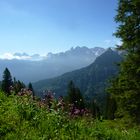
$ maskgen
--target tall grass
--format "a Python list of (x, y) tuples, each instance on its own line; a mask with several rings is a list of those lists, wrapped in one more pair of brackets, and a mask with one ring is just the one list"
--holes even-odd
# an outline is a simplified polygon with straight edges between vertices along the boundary
[(92, 118), (82, 117), (72, 118), (68, 117), (63, 113), (60, 111), (50, 110), (52, 111), (47, 111), (45, 107), (40, 107), (37, 102), (32, 100), (29, 96), (18, 96), (12, 95), (8, 97), (3, 94), (5, 93), (0, 92), (0, 139), (5, 140), (61, 140), (139, 140), (140, 138), (140, 133), (137, 128), (130, 128), (128, 129), (124, 127), (118, 122), (112, 121), (108, 121), (102, 120), (104, 121), (93, 120)]

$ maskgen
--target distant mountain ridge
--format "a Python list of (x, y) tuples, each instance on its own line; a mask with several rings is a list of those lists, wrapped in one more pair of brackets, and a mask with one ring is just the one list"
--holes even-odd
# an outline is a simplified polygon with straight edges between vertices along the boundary
[(8, 53), (0, 54), (0, 59), (9, 60), (17, 59), (18, 60), (29, 60), (33, 61), (37, 60), (50, 59), (63, 57), (70, 56), (68, 57), (74, 56), (85, 55), (83, 56), (88, 55), (94, 56), (92, 57), (98, 56), (103, 53), (106, 49), (99, 47), (89, 48), (84, 46), (82, 47), (76, 46), (78, 47), (73, 48), (73, 46), (71, 49), (64, 52), (55, 53), (49, 52), (49, 53), (45, 55), (41, 55), (36, 53), (37, 54), (29, 54), (24, 52), (22, 53), (17, 52), (13, 54), (12, 53)]
[(11, 56), (9, 56), (11, 60), (1, 59), (0, 60), (0, 73), (1, 77), (0, 79), (1, 81), (3, 70), (4, 72), (5, 67), (6, 67), (11, 71), (12, 75), (16, 77), (16, 78), (25, 82), (34, 82), (42, 79), (55, 77), (64, 73), (84, 67), (90, 64), (99, 56), (103, 53), (106, 49), (99, 47), (92, 48), (82, 47), (74, 47), (76, 48), (71, 48), (71, 49), (65, 52), (55, 53), (57, 54), (50, 53), (49, 52), (47, 56), (43, 56), (43, 57), (38, 54), (30, 55), (26, 53), (16, 53)]
[(75, 55), (75, 56), (80, 55), (87, 55), (98, 56), (102, 54), (106, 49), (99, 47), (89, 48), (84, 46), (82, 47), (76, 46), (78, 47), (73, 48), (73, 47), (69, 50), (67, 51), (54, 54), (52, 53), (48, 53), (48, 58), (59, 57)]
[(39, 81), (33, 84), (34, 87), (38, 94), (38, 95), (42, 96), (42, 91), (45, 90), (51, 90), (55, 92), (56, 94), (56, 96), (62, 95), (66, 95), (67, 91), (67, 86), (70, 80), (71, 80), (79, 87), (83, 94), (89, 97), (96, 97), (96, 95), (98, 99), (104, 98), (105, 94), (105, 87), (106, 87), (108, 83), (107, 80), (118, 73), (119, 70), (116, 64), (117, 63), (119, 63), (122, 59), (121, 55), (116, 51), (111, 50), (113, 49), (108, 49), (108, 50), (98, 57), (96, 59), (93, 63), (86, 67), (82, 68), (81, 69), (66, 73), (58, 77), (50, 79)]

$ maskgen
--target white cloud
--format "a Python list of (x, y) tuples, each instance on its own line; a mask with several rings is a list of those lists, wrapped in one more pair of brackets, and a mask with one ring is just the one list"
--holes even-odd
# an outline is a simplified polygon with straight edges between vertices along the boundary
[(9, 53), (5, 53), (0, 55), (0, 59), (12, 59), (13, 57), (13, 55)]
[(3, 53), (5, 54), (0, 54), (0, 59), (6, 59), (10, 60), (14, 59), (23, 60), (28, 60), (32, 58), (29, 56), (15, 56), (14, 54), (10, 53)]
[(13, 53), (15, 54), (11, 53), (7, 52), (9, 53), (0, 54), (0, 59), (5, 59), (10, 60), (14, 59), (21, 60), (32, 60), (36, 61), (41, 60), (47, 57), (43, 56), (42, 56), (38, 54), (29, 55), (25, 53)]

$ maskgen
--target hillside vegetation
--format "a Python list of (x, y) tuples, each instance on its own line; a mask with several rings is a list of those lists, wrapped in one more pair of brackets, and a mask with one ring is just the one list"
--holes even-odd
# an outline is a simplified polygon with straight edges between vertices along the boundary
[(32, 100), (32, 99), (29, 95), (19, 96), (15, 95), (11, 95), (7, 97), (4, 92), (0, 92), (0, 139), (7, 140), (13, 140), (11, 139), (18, 140), (50, 140), (48, 139), (57, 140), (74, 140), (78, 139), (78, 140), (82, 139), (91, 140), (139, 140), (140, 136), (140, 132), (135, 128), (125, 128), (122, 124), (117, 122), (117, 120), (112, 122), (113, 121), (105, 121), (93, 120), (92, 118), (88, 117), (81, 117), (71, 118), (69, 117), (65, 114), (60, 111), (56, 111), (52, 109), (51, 112), (47, 111), (45, 107), (41, 107), (39, 106), (37, 101)]
[(110, 48), (107, 50), (100, 56), (90, 65), (84, 68), (78, 70), (63, 74), (63, 75), (52, 79), (48, 79), (37, 82), (33, 84), (34, 90), (35, 88), (36, 95), (43, 97), (44, 95), (43, 91), (50, 90), (54, 92), (56, 97), (63, 96), (67, 96), (68, 89), (68, 85), (71, 79), (73, 81), (77, 88), (78, 87), (79, 88), (82, 94), (86, 101), (87, 102), (91, 103), (95, 99), (100, 109), (100, 113), (103, 114), (105, 113), (105, 107), (107, 95), (105, 90), (109, 84), (109, 80), (118, 73), (119, 69), (120, 68), (116, 65), (122, 60), (122, 56), (117, 53), (119, 52), (115, 51), (114, 51)]

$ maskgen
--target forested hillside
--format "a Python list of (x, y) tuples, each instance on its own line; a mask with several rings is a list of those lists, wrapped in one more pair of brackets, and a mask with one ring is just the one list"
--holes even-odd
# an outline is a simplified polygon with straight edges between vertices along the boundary
[(110, 49), (108, 49), (108, 50), (96, 59), (95, 62), (88, 66), (79, 70), (78, 70), (64, 74), (64, 75), (51, 79), (44, 80), (33, 84), (35, 91), (40, 94), (36, 94), (39, 96), (43, 96), (43, 91), (46, 90), (51, 90), (57, 94), (54, 94), (58, 97), (61, 95), (66, 96), (67, 92), (68, 84), (71, 80), (74, 82), (77, 87), (79, 87), (84, 97), (88, 98), (89, 100), (96, 99), (101, 105), (105, 100), (106, 95), (105, 93), (105, 89), (109, 83), (109, 79), (114, 76), (118, 73), (119, 69), (117, 65), (122, 59), (122, 57), (116, 52)]

